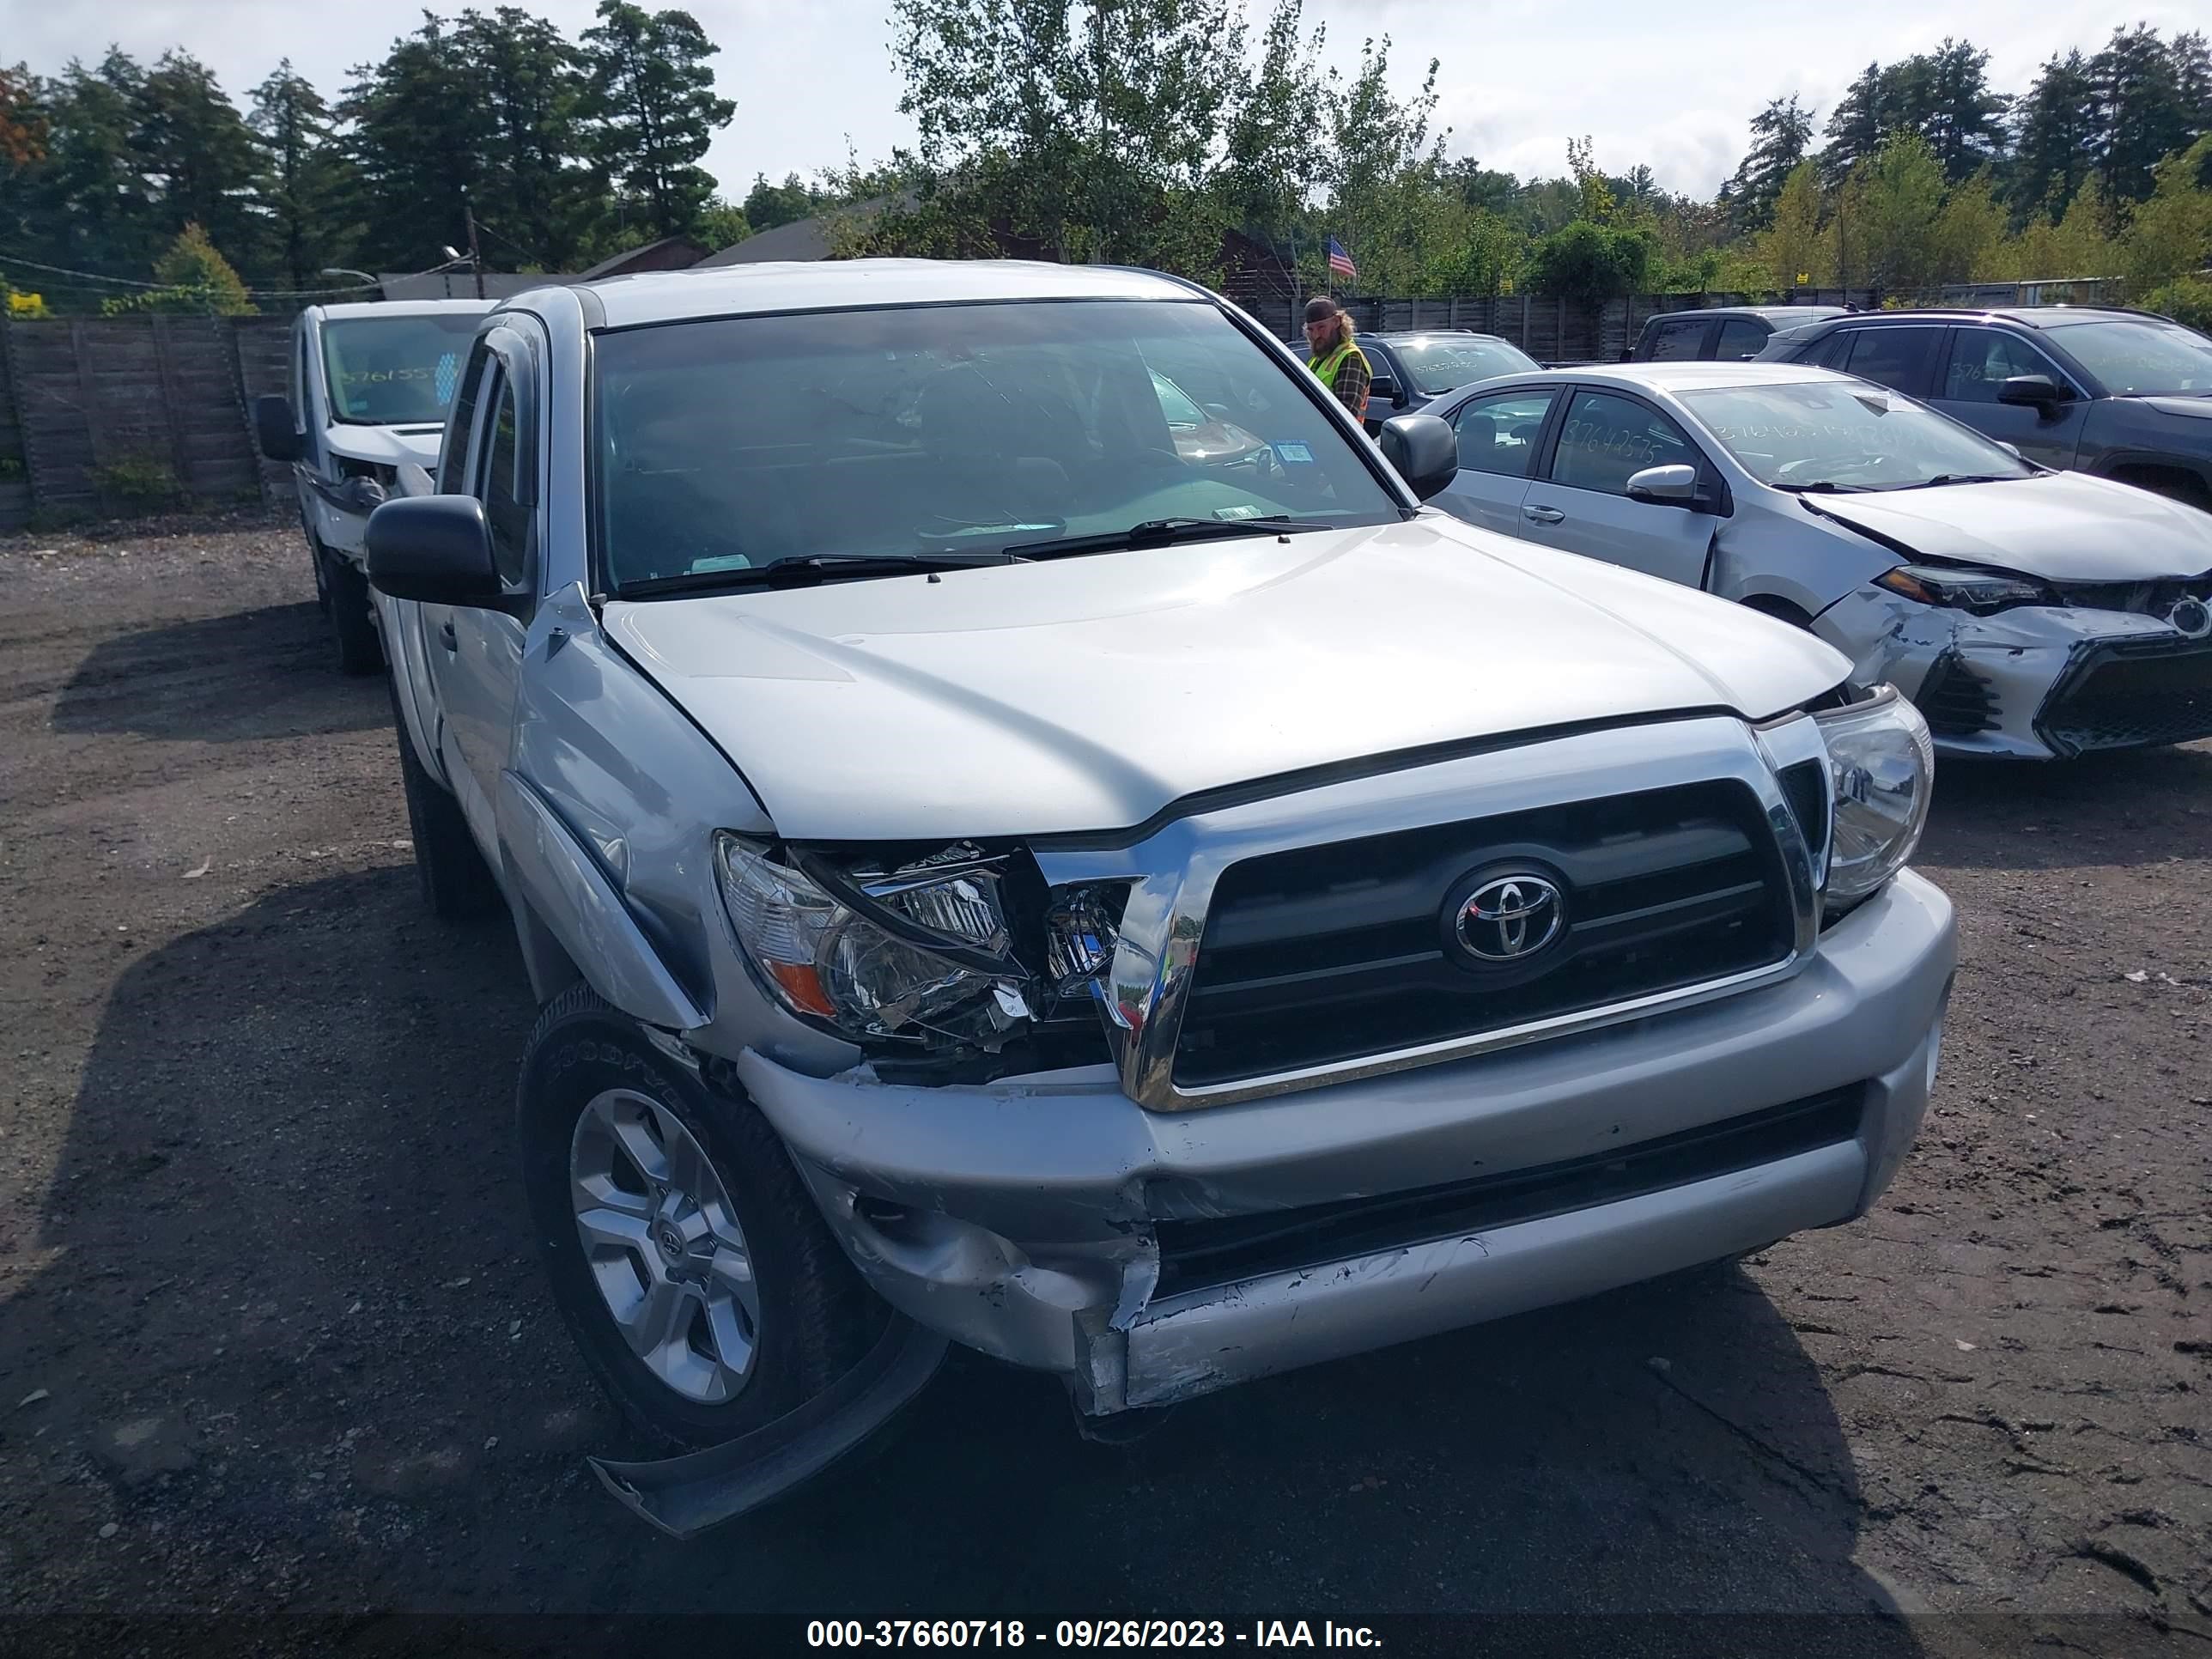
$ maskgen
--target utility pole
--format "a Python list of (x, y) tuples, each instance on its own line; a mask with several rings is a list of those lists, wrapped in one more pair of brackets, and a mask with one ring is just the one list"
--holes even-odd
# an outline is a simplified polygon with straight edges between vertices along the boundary
[(480, 300), (485, 297), (483, 263), (480, 252), (477, 223), (471, 208), (465, 204), (465, 217), (470, 263), (474, 275), (476, 295)]

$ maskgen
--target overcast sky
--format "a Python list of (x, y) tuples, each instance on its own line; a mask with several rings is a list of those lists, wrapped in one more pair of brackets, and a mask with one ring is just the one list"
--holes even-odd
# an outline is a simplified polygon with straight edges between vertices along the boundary
[[(2100, 46), (2118, 18), (2109, 0), (1858, 0), (1850, 6), (1656, 6), (1622, 0), (1307, 0), (1309, 19), (1329, 26), (1331, 58), (1348, 65), (1366, 34), (1391, 34), (1401, 89), (1411, 91), (1429, 57), (1442, 58), (1440, 118), (1452, 127), (1451, 151), (1524, 176), (1563, 174), (1567, 137), (1590, 133), (1601, 165), (1613, 172), (1647, 161), (1665, 188), (1709, 197), (1741, 157), (1749, 117), (1770, 97), (1796, 90), (1824, 118), (1846, 82), (1870, 59), (1892, 60), (1961, 34), (1991, 52), (1991, 76), (2001, 90), (2021, 90), (2053, 51)], [(732, 198), (742, 198), (757, 172), (809, 173), (844, 159), (848, 139), (866, 161), (910, 136), (896, 108), (900, 86), (887, 49), (889, 0), (693, 0), (690, 8), (723, 50), (716, 61), (723, 94), (737, 100), (737, 115), (706, 158)], [(95, 57), (111, 40), (148, 59), (179, 43), (210, 64), (238, 101), (284, 55), (328, 93), (416, 21), (420, 6), (331, 0), (104, 0), (98, 5), (50, 0), (0, 0), (0, 58), (52, 73), (73, 55)], [(2137, 2), (2124, 13), (2171, 33), (2204, 22), (2201, 0)], [(574, 34), (590, 21), (592, 0), (556, 0), (532, 7)], [(449, 15), (460, 6), (439, 0), (428, 9)]]

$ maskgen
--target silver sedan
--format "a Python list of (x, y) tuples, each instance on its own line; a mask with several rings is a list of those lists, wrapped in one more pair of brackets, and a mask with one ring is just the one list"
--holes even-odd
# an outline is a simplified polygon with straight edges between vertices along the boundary
[(1892, 683), (1919, 705), (1942, 751), (2035, 759), (2212, 737), (2212, 514), (2112, 480), (2048, 471), (1903, 395), (1834, 371), (1786, 364), (1669, 362), (1595, 368), (1491, 380), (1435, 406), (1457, 429), (1461, 471), (1433, 503), (1474, 524), (1696, 586), (1808, 627), (1852, 659), (1863, 681)]

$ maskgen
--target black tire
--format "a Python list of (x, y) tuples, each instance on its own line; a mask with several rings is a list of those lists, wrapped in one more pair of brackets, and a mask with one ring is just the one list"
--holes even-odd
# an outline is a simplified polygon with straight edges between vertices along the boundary
[(400, 708), (397, 682), (387, 678), (416, 865), (424, 902), (435, 915), (451, 921), (488, 915), (501, 908), (503, 900), (495, 881), (475, 842), (457, 800), (428, 774), (418, 758)]
[[(631, 1425), (657, 1446), (678, 1450), (714, 1444), (764, 1425), (818, 1395), (860, 1360), (883, 1324), (883, 1313), (831, 1237), (774, 1130), (750, 1103), (717, 1095), (646, 1042), (635, 1024), (580, 983), (546, 1004), (526, 1046), (519, 1090), (518, 1116), (524, 1180), (540, 1254), (556, 1301), (586, 1365)], [(616, 1087), (643, 1092), (676, 1117), (708, 1152), (751, 1254), (760, 1309), (753, 1366), (743, 1387), (726, 1402), (706, 1405), (679, 1395), (647, 1369), (623, 1340), (592, 1274), (580, 1238), (570, 1196), (570, 1146), (580, 1116), (591, 1099)]]
[(323, 574), (326, 605), (339, 671), (349, 676), (365, 676), (385, 665), (380, 635), (371, 613), (369, 590), (365, 574), (349, 560), (324, 549), (319, 551)]

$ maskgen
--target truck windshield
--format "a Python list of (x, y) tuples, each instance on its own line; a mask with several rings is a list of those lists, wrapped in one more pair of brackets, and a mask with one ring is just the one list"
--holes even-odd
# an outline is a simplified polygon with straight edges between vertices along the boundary
[(2145, 320), (2115, 320), (2058, 325), (2048, 331), (2054, 343), (2066, 349), (2113, 396), (2212, 392), (2212, 338), (2178, 325)]
[(1996, 444), (1901, 395), (1863, 380), (1827, 380), (1685, 392), (1681, 400), (1745, 469), (1763, 483), (1785, 490), (1885, 490), (1948, 483), (1995, 481), (2031, 477), (2034, 470)]
[[(705, 319), (610, 333), (595, 340), (594, 483), (600, 565), (612, 587), (859, 555), (875, 561), (983, 555), (1012, 546), (1029, 557), (1171, 520), (1179, 543), (1205, 540), (1204, 526), (1279, 518), (1338, 526), (1395, 521), (1401, 505), (1316, 403), (1316, 389), (1274, 361), (1211, 304), (1193, 301), (1031, 301)], [(1194, 418), (1213, 437), (1192, 441)]]
[(343, 423), (385, 425), (442, 424), (473, 335), (483, 319), (473, 313), (344, 319), (325, 321), (322, 330), (327, 388), (333, 419)]

